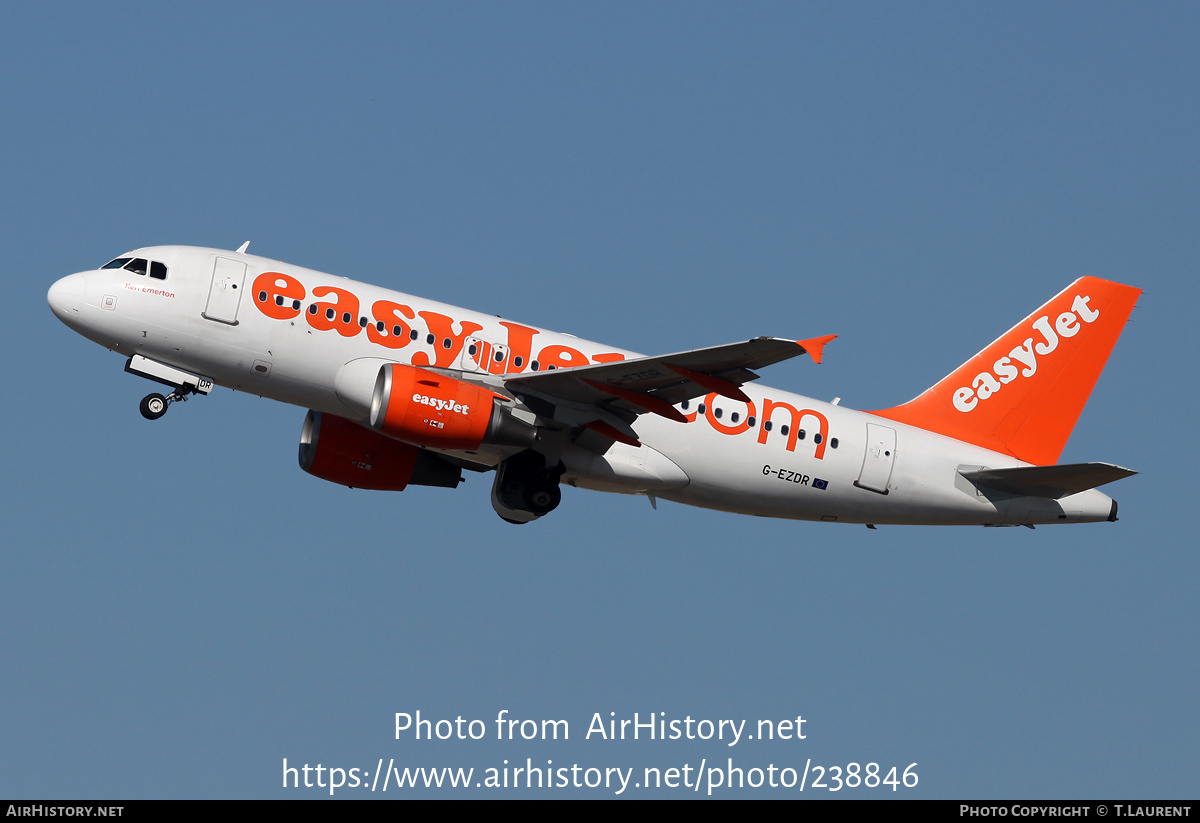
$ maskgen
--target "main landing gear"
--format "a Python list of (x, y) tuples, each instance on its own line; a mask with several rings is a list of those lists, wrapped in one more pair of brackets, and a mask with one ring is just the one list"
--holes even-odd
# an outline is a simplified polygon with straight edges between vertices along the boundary
[(197, 392), (193, 386), (185, 386), (175, 387), (170, 394), (165, 396), (158, 393), (150, 393), (142, 399), (139, 405), (139, 410), (143, 417), (149, 420), (156, 420), (164, 415), (172, 403), (179, 401), (186, 401), (189, 395)]
[(540, 517), (555, 509), (561, 501), (561, 491), (558, 483), (565, 468), (559, 463), (552, 467), (548, 465), (545, 457), (530, 448), (500, 462), (492, 492), (493, 507), (503, 520), (516, 524), (527, 523)]

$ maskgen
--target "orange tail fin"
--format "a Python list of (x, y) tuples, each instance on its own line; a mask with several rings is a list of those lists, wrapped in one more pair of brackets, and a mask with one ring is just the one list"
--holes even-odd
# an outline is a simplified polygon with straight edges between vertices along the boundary
[(903, 405), (873, 413), (877, 415), (1000, 452), (1037, 465), (1055, 464), (1142, 290), (1089, 276), (1078, 280), (920, 396)]

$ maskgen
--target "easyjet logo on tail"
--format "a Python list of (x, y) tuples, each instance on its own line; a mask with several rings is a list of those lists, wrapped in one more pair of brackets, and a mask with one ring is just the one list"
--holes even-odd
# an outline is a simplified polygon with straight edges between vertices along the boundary
[(1069, 286), (914, 400), (873, 414), (1007, 454), (1033, 464), (1046, 465), (1056, 462), (1141, 292), (1137, 288), (1094, 277), (1083, 277)]
[(981, 372), (974, 378), (971, 385), (958, 388), (953, 394), (953, 407), (961, 412), (968, 413), (975, 409), (980, 401), (985, 401), (995, 395), (1006, 385), (1020, 378), (1032, 377), (1038, 370), (1038, 358), (1052, 354), (1059, 346), (1060, 338), (1073, 338), (1082, 328), (1081, 323), (1092, 324), (1101, 314), (1089, 307), (1090, 296), (1076, 294), (1070, 309), (1058, 315), (1052, 327), (1048, 315), (1041, 316), (1031, 324), (1032, 329), (1041, 334), (1041, 341), (1035, 342), (1035, 337), (1028, 337), (1005, 356), (995, 361), (990, 371)]

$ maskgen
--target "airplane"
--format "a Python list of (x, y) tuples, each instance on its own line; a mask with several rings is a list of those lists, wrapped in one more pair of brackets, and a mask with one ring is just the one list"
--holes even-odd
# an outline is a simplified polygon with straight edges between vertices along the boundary
[(798, 340), (768, 337), (652, 357), (246, 253), (248, 242), (235, 251), (185, 246), (147, 247), (125, 253), (96, 269), (65, 276), (48, 289), (49, 308), (66, 326), (126, 358), (125, 370), (169, 387), (169, 394), (150, 393), (139, 404), (143, 417), (157, 420), (173, 404), (222, 386), (309, 409), (300, 434), (299, 463), (312, 476), (353, 488), (402, 491), (409, 485), (457, 488), (466, 473), (495, 471), (490, 502), (504, 521), (520, 524), (539, 519), (560, 505), (562, 484), (737, 513), (769, 517), (857, 524), (1025, 526), (1117, 520), (1117, 502), (1096, 488), (1136, 472), (1101, 462), (1055, 465), (1141, 290), (1095, 277), (1080, 278), (910, 403), (865, 412), (759, 385), (757, 370), (806, 353), (818, 365), (833, 334)]

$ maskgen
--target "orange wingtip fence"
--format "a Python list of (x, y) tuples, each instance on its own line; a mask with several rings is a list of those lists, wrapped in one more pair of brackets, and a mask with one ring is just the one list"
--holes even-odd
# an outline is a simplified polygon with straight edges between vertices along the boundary
[(822, 360), (824, 346), (833, 340), (836, 339), (837, 335), (828, 335), (808, 339), (796, 341), (812, 358), (816, 364), (820, 364)]

